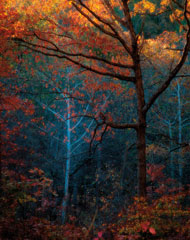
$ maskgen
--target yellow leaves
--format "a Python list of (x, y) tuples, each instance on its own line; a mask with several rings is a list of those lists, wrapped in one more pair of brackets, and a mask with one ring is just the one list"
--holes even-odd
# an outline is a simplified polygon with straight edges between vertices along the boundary
[(14, 25), (13, 25), (16, 32), (20, 32), (24, 31), (25, 27), (25, 24), (23, 22), (17, 21), (17, 23), (16, 21)]
[(161, 1), (160, 5), (163, 6), (169, 6), (170, 2), (170, 0), (161, 0)]
[(148, 1), (143, 1), (145, 10), (150, 11), (148, 12), (153, 13), (155, 10), (155, 4), (152, 3)]
[(183, 20), (184, 16), (183, 15), (183, 11), (178, 9), (177, 9), (174, 11), (173, 12), (170, 16), (170, 21), (173, 22), (176, 20)]
[(161, 35), (154, 39), (149, 39), (145, 41), (142, 49), (142, 54), (148, 58), (153, 62), (155, 62), (158, 64), (170, 64), (173, 60), (178, 61), (178, 60), (180, 57), (180, 52), (178, 51), (174, 51), (176, 47), (175, 42), (176, 44), (179, 40), (179, 36), (174, 32), (166, 32), (166, 31), (161, 34)]
[(19, 14), (19, 18), (14, 27), (16, 30), (20, 32), (26, 30), (28, 31), (28, 29), (36, 27), (38, 24), (41, 28), (44, 27), (48, 27), (53, 24), (48, 21), (42, 21), (42, 19), (47, 19), (51, 18), (55, 20), (55, 22), (60, 13), (62, 13), (62, 10), (67, 8), (70, 7), (69, 4), (70, 1), (64, 0), (31, 0), (33, 1), (27, 0), (7, 0), (6, 5), (7, 12), (14, 10)]
[(141, 14), (150, 13), (154, 13), (156, 8), (155, 6), (156, 5), (146, 0), (143, 0), (139, 2), (134, 5), (134, 11), (136, 15), (136, 13)]
[(16, 10), (20, 13), (24, 13), (22, 12), (25, 11), (25, 13), (32, 13), (34, 14), (35, 12), (40, 14), (41, 16), (46, 14), (48, 15), (54, 12), (56, 10), (54, 9), (59, 9), (59, 11), (61, 11), (60, 7), (67, 6), (69, 1), (53, 0), (35, 0), (31, 1), (27, 0), (17, 0), (11, 1), (13, 0), (7, 0), (7, 6), (13, 8), (18, 9)]
[[(101, 0), (95, 0), (97, 1), (91, 0), (89, 0), (85, 2), (85, 4), (87, 8), (84, 7), (78, 6), (77, 2), (76, 0), (76, 4), (83, 13), (90, 18), (90, 19), (98, 24), (101, 23), (86, 9), (88, 8), (101, 17), (105, 19), (106, 19), (108, 14), (106, 12), (105, 7)], [(92, 26), (92, 22), (91, 24), (90, 21), (88, 21), (84, 15), (77, 11), (75, 10), (77, 9), (73, 8), (72, 13), (73, 19), (75, 23), (85, 26)]]

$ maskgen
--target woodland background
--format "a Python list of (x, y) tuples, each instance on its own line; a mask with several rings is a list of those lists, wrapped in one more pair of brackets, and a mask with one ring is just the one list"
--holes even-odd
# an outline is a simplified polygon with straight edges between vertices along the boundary
[(129, 0), (110, 1), (106, 0), (32, 0), (1, 0), (0, 5), (0, 117), (1, 138), (0, 184), (0, 238), (9, 240), (88, 239), (132, 239), (190, 239), (190, 149), (189, 145), (190, 117), (190, 93), (189, 89), (190, 79), (189, 55), (190, 43), (190, 2), (186, 0)]

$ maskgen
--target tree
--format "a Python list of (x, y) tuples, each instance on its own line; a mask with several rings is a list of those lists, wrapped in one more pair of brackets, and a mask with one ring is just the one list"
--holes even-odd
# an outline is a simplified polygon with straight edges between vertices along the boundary
[[(162, 96), (152, 109), (152, 115), (156, 116), (155, 121), (152, 125), (152, 132), (159, 132), (160, 137), (158, 138), (159, 143), (158, 144), (168, 156), (170, 173), (170, 176), (174, 179), (178, 178), (180, 182), (182, 180), (183, 172), (183, 166), (188, 160), (187, 152), (188, 142), (188, 136), (184, 133), (188, 132), (189, 126), (189, 119), (188, 115), (189, 111), (189, 93), (187, 89), (189, 82), (188, 76), (185, 78), (178, 78), (174, 80), (170, 87)], [(163, 136), (165, 140), (164, 144), (159, 138)], [(159, 149), (160, 154), (162, 149)], [(168, 148), (165, 147), (168, 145)]]
[[(58, 58), (64, 60), (89, 72), (117, 81), (128, 84), (129, 88), (135, 90), (136, 102), (136, 117), (131, 123), (123, 121), (121, 124), (109, 118), (103, 112), (98, 120), (105, 126), (118, 129), (135, 129), (137, 136), (137, 142), (139, 169), (139, 187), (138, 185), (139, 196), (146, 197), (146, 141), (147, 115), (150, 109), (159, 97), (167, 88), (182, 68), (187, 58), (190, 45), (190, 38), (189, 1), (178, 2), (173, 0), (171, 4), (167, 1), (162, 1), (156, 4), (151, 1), (143, 0), (139, 2), (127, 1), (123, 0), (119, 1), (89, 1), (75, 0), (73, 1), (64, 1), (64, 10), (69, 12), (66, 18), (63, 12), (58, 11), (61, 8), (56, 8), (57, 12), (51, 16), (42, 14), (39, 15), (46, 23), (41, 30), (39, 25), (34, 25), (28, 30), (30, 34), (25, 37), (16, 36), (14, 39), (23, 47), (39, 53)], [(179, 23), (180, 28), (175, 37), (173, 33), (166, 31), (159, 36), (153, 39), (144, 39), (144, 26), (147, 22), (146, 15), (153, 17), (157, 15), (163, 16), (167, 10), (169, 12), (171, 20)], [(144, 71), (150, 68), (154, 75), (151, 90), (147, 95), (146, 84), (151, 82), (146, 80)], [(165, 66), (165, 73), (159, 71), (160, 64), (164, 62)], [(136, 22), (139, 18), (140, 29), (136, 27)], [(159, 87), (155, 88), (154, 82), (159, 82)]]

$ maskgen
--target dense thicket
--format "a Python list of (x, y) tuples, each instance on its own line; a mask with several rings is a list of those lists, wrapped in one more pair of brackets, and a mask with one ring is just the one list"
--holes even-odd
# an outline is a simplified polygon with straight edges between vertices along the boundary
[(123, 1), (83, 1), (79, 0), (69, 1), (50, 0), (44, 1), (33, 1), (7, 0), (0, 3), (0, 33), (2, 37), (0, 41), (0, 96), (1, 160), (0, 164), (1, 196), (0, 233), (1, 239), (150, 239), (190, 239), (189, 225), (190, 221), (189, 201), (190, 171), (189, 136), (190, 124), (189, 63), (190, 35), (190, 1), (153, 1)]

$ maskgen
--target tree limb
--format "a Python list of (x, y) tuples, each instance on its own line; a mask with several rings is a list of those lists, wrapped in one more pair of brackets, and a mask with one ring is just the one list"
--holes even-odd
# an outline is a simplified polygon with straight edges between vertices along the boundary
[(188, 55), (188, 52), (190, 48), (190, 26), (189, 28), (186, 37), (186, 43), (183, 52), (183, 54), (179, 62), (176, 66), (170, 73), (169, 77), (164, 82), (161, 86), (153, 95), (150, 99), (148, 103), (145, 106), (143, 110), (146, 113), (151, 107), (157, 99), (168, 87), (172, 81), (176, 76), (179, 71), (180, 71), (186, 60)]

